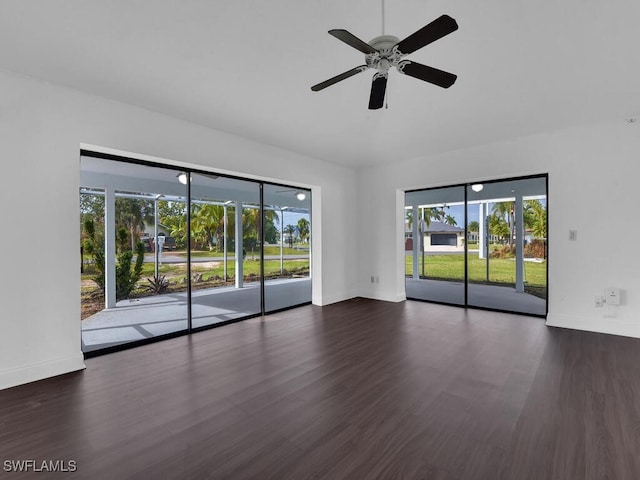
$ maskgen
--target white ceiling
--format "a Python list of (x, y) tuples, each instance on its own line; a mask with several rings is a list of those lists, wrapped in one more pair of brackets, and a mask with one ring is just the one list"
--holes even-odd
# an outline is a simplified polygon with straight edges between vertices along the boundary
[(363, 63), (363, 55), (327, 34), (327, 29), (344, 28), (367, 42), (381, 33), (381, 0), (328, 0), (309, 2), (297, 0), (1, 0), (0, 5), (0, 68), (136, 105), (252, 139), (352, 167), (389, 162), (580, 124), (618, 120), (640, 115), (640, 0), (473, 1), (386, 0), (386, 32), (402, 39), (445, 12), (457, 20), (460, 30), (410, 55), (410, 59), (457, 74), (458, 82), (446, 90), (391, 71), (387, 92), (389, 108), (370, 112), (367, 108), (372, 71), (365, 72), (319, 92), (311, 92), (310, 86)]

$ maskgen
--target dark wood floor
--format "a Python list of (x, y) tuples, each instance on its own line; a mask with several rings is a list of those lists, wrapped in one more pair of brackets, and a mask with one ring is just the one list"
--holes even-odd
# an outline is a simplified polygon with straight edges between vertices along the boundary
[[(367, 479), (374, 478), (477, 479), (617, 479), (640, 480), (640, 340), (550, 328), (538, 319), (413, 302), (397, 304), (357, 299), (322, 308), (310, 306), (88, 360), (86, 370), (0, 392), (0, 460), (74, 460), (78, 464), (74, 478)], [(24, 474), (5, 473), (0, 466), (0, 477), (25, 478)]]

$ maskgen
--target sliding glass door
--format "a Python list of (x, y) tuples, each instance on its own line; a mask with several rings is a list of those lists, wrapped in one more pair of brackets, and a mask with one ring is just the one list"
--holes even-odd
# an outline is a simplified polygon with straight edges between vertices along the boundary
[(311, 301), (311, 278), (310, 274), (311, 236), (311, 191), (303, 189), (293, 189), (281, 186), (264, 184), (264, 209), (263, 213), (264, 231), (264, 296), (266, 312), (274, 311)]
[(464, 187), (446, 187), (406, 193), (405, 212), (405, 242), (406, 288), (408, 297), (451, 304), (464, 305), (465, 299), (465, 228)]
[(81, 175), (82, 187), (80, 191), (81, 219), (81, 257), (82, 349), (88, 353), (188, 330), (185, 228), (187, 188), (176, 180), (176, 172), (172, 170), (106, 160), (83, 156)]
[(191, 315), (193, 328), (198, 328), (254, 315), (261, 313), (260, 286), (260, 245), (258, 241), (260, 233), (260, 184), (231, 178), (192, 172), (190, 189), (191, 195), (191, 277)]
[(84, 151), (81, 157), (80, 221), (81, 225), (81, 265), (82, 349), (86, 353), (104, 352), (235, 321), (311, 302), (311, 190), (203, 172), (177, 169)]
[(475, 184), (467, 186), (468, 230), (473, 239), (468, 248), (468, 305), (543, 316), (546, 312), (547, 284), (547, 198), (546, 177), (533, 177)]
[(546, 316), (547, 309), (547, 176), (529, 177), (407, 192), (405, 196), (405, 233), (406, 289), (407, 298), (541, 316)]

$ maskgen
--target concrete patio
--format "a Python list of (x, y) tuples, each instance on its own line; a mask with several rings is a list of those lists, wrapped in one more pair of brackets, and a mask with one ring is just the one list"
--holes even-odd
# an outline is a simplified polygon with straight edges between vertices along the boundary
[[(138, 341), (187, 329), (187, 296), (186, 292), (159, 295), (117, 302), (116, 308), (103, 310), (82, 321), (82, 349), (85, 353), (121, 344)], [(192, 291), (192, 327), (196, 328), (254, 315), (260, 313), (260, 284), (256, 283), (244, 283), (243, 288), (225, 287)], [(311, 278), (270, 280), (265, 282), (265, 310), (268, 312), (311, 301)]]
[[(468, 300), (469, 306), (481, 307), (542, 316), (546, 315), (546, 300), (530, 294), (518, 292), (512, 287), (469, 283), (468, 288)], [(429, 280), (406, 278), (406, 297), (411, 298), (460, 305), (464, 305), (464, 282)]]

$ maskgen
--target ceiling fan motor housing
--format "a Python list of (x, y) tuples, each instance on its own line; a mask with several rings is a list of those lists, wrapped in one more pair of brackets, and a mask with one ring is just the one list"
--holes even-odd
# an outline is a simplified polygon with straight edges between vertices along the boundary
[(375, 53), (365, 55), (365, 61), (367, 66), (378, 70), (381, 72), (387, 72), (391, 66), (396, 66), (403, 55), (395, 47), (399, 41), (398, 37), (390, 35), (383, 35), (374, 38), (369, 43), (369, 45), (378, 51)]

